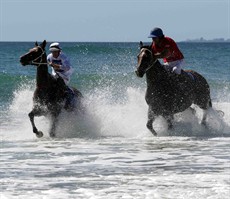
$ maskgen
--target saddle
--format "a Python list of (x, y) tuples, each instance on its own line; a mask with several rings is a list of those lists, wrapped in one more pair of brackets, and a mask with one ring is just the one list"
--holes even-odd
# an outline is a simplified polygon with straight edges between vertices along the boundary
[(191, 72), (187, 71), (181, 70), (182, 75), (183, 75), (190, 78), (191, 80), (195, 81), (196, 80), (195, 77)]

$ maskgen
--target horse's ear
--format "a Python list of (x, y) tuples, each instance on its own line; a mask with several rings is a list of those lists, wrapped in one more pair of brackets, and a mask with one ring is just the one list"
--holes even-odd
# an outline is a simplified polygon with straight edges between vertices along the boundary
[(41, 46), (44, 50), (46, 46), (47, 41), (46, 43), (46, 40), (44, 40), (41, 45)]
[(140, 41), (139, 46), (140, 50), (143, 46), (143, 42), (141, 41)]
[(38, 46), (37, 40), (35, 43), (35, 46)]

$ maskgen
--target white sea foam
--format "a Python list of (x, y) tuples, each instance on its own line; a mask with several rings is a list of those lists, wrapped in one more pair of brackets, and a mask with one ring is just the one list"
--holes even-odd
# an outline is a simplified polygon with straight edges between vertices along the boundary
[[(124, 100), (111, 100), (110, 91), (98, 91), (86, 94), (84, 103), (86, 107), (86, 113), (83, 117), (63, 112), (60, 116), (56, 139), (50, 139), (48, 134), (50, 122), (45, 117), (35, 118), (38, 128), (45, 133), (44, 138), (39, 139), (33, 134), (28, 114), (32, 107), (32, 89), (22, 88), (15, 92), (13, 101), (8, 110), (4, 128), (1, 125), (1, 159), (0, 163), (1, 173), (1, 197), (9, 199), (24, 198), (38, 199), (42, 198), (57, 199), (65, 198), (100, 199), (134, 198), (138, 199), (165, 198), (186, 198), (190, 199), (199, 198), (227, 199), (229, 192), (229, 137), (219, 137), (229, 132), (229, 125), (230, 118), (229, 103), (214, 103), (214, 109), (209, 111), (208, 118), (210, 131), (200, 126), (202, 111), (196, 107), (196, 114), (186, 111), (175, 116), (175, 130), (169, 133), (165, 120), (159, 117), (154, 123), (154, 127), (159, 133), (159, 137), (153, 137), (145, 126), (147, 119), (147, 106), (144, 99), (144, 91), (131, 87), (127, 89)], [(215, 138), (201, 137), (206, 133), (213, 133)], [(223, 110), (225, 114), (222, 119), (215, 110)], [(172, 133), (175, 136), (167, 136)]]
[(21, 198), (31, 198), (35, 199), (44, 198), (54, 199), (69, 198), (80, 198), (84, 199), (105, 198), (135, 198), (139, 199), (162, 198), (186, 198), (190, 199), (197, 198), (227, 199), (229, 191), (229, 148), (227, 148), (228, 138), (204, 140), (196, 140), (180, 137), (172, 137), (130, 138), (111, 137), (104, 139), (60, 139), (52, 140), (5, 142), (2, 143), (2, 155), (0, 165), (2, 170), (1, 179), (1, 196), (8, 199)]
[[(151, 133), (146, 129), (147, 115), (147, 111), (148, 107), (144, 99), (144, 91), (134, 88), (127, 88), (126, 96), (127, 96), (125, 101), (121, 103), (115, 103), (109, 100), (108, 99), (109, 92), (97, 92), (91, 95), (86, 99), (88, 100), (87, 105), (89, 113), (92, 115), (92, 119), (96, 121), (100, 130), (100, 134), (105, 135), (113, 136), (115, 135), (129, 137), (143, 136), (147, 136)], [(228, 124), (230, 124), (230, 103), (223, 103), (219, 102), (217, 103), (213, 103), (214, 108), (211, 108), (208, 112), (207, 120), (208, 128), (204, 128), (200, 123), (204, 111), (196, 106), (193, 106), (196, 111), (195, 116), (189, 109), (183, 112), (175, 115), (174, 128), (172, 132), (168, 131), (167, 124), (165, 120), (161, 117), (156, 118), (153, 124), (154, 127), (160, 136), (165, 136), (172, 134), (179, 136), (195, 136), (199, 135), (204, 136), (204, 135), (221, 136), (225, 134), (230, 135), (230, 128)], [(223, 116), (217, 112), (219, 110), (223, 110), (224, 114)]]
[[(110, 91), (102, 90), (87, 94), (84, 98), (85, 112), (87, 114), (78, 116), (73, 113), (62, 112), (59, 118), (59, 124), (57, 127), (57, 137), (84, 137), (110, 136), (133, 137), (139, 137), (152, 136), (146, 127), (147, 117), (147, 105), (144, 99), (144, 91), (139, 89), (130, 87), (126, 92), (123, 100), (112, 100)], [(168, 131), (167, 124), (165, 120), (161, 117), (156, 118), (153, 125), (159, 136), (166, 136), (170, 135), (183, 136), (230, 136), (230, 103), (218, 102), (213, 104), (213, 108), (208, 111), (208, 129), (205, 129), (200, 123), (202, 117), (203, 111), (195, 106), (196, 114), (194, 115), (188, 110), (175, 115), (174, 126), (174, 131)], [(35, 137), (32, 130), (28, 115), (32, 108), (32, 89), (23, 87), (14, 93), (14, 97), (12, 103), (9, 108), (7, 120), (4, 131), (9, 133), (4, 133), (4, 138), (9, 137), (9, 139), (31, 139)], [(44, 132), (44, 137), (49, 137), (48, 133), (50, 128), (50, 122), (48, 118), (42, 117), (35, 117), (35, 121), (38, 129)], [(218, 109), (224, 111), (224, 116), (222, 116), (218, 113)]]

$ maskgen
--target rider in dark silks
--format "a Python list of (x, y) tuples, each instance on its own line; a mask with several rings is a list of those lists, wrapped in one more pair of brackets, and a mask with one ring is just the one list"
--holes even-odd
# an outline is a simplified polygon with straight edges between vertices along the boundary
[(185, 82), (187, 78), (191, 78), (181, 69), (184, 65), (184, 57), (182, 53), (178, 47), (175, 41), (169, 37), (165, 36), (163, 33), (162, 29), (155, 27), (150, 33), (149, 38), (152, 38), (152, 43), (150, 47), (149, 45), (149, 48), (152, 52), (153, 56), (158, 59), (160, 58), (163, 59), (163, 67), (164, 67), (166, 71), (168, 71), (170, 76), (176, 81), (181, 82)]
[(75, 105), (74, 98), (74, 94), (72, 89), (70, 88), (69, 88), (68, 84), (70, 80), (70, 76), (72, 75), (73, 71), (72, 67), (68, 58), (62, 51), (61, 47), (60, 47), (59, 43), (56, 42), (51, 44), (49, 49), (51, 53), (47, 56), (47, 60), (49, 64), (52, 68), (52, 74), (55, 78), (57, 81), (57, 83), (58, 87), (62, 89), (65, 93), (66, 102), (64, 107), (66, 110), (70, 110), (74, 108), (74, 103)]

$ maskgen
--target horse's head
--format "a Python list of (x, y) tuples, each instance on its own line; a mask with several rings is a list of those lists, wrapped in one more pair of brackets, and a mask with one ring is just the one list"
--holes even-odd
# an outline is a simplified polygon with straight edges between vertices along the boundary
[(142, 46), (142, 41), (140, 44), (140, 52), (137, 57), (138, 59), (138, 64), (135, 72), (138, 77), (143, 77), (146, 72), (151, 68), (156, 60), (153, 56), (151, 50)]
[(46, 58), (45, 45), (46, 47), (46, 40), (44, 40), (39, 46), (37, 42), (35, 42), (35, 47), (33, 47), (33, 48), (29, 50), (30, 51), (20, 57), (20, 63), (24, 66), (33, 64), (36, 65), (36, 64), (41, 62), (43, 59), (44, 54)]

